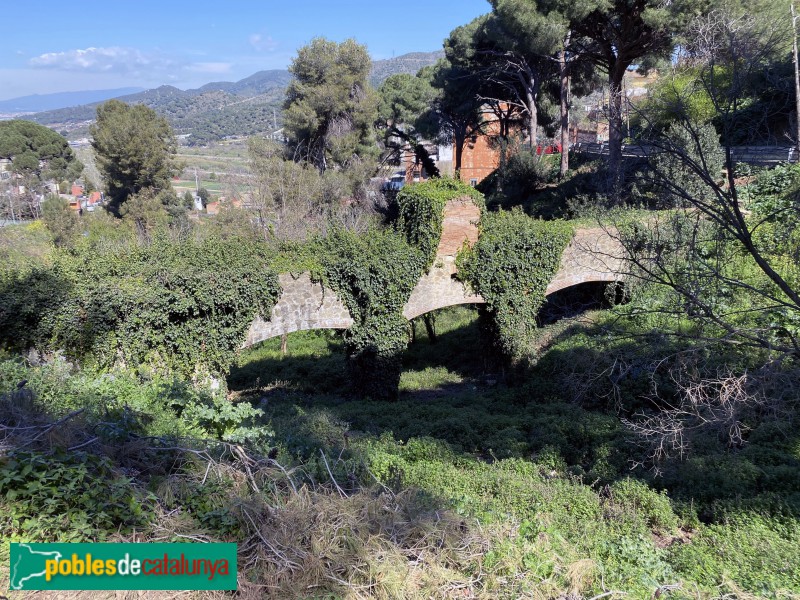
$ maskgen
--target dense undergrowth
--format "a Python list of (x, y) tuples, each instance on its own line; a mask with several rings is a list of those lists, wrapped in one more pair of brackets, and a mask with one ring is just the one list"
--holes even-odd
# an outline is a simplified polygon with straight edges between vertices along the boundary
[[(36, 426), (36, 440), (7, 454), (1, 461), (0, 534), (4, 539), (121, 540), (200, 540), (239, 541), (242, 591), (257, 583), (272, 597), (458, 597), (462, 593), (486, 597), (588, 597), (616, 589), (644, 599), (663, 587), (680, 584), (669, 597), (788, 597), (800, 591), (796, 559), (800, 541), (800, 452), (794, 407), (786, 406), (780, 422), (764, 414), (749, 416), (747, 443), (733, 449), (712, 435), (686, 457), (666, 459), (657, 478), (646, 467), (632, 468), (643, 452), (618, 417), (641, 408), (627, 402), (617, 409), (606, 388), (614, 377), (580, 381), (577, 372), (594, 373), (633, 354), (629, 338), (608, 335), (618, 311), (592, 313), (539, 331), (545, 345), (538, 361), (513, 385), (499, 372), (486, 371), (476, 310), (450, 308), (438, 316), (435, 345), (422, 333), (403, 357), (399, 403), (364, 400), (340, 394), (347, 375), (337, 333), (304, 332), (290, 336), (285, 357), (275, 339), (245, 353), (230, 375), (230, 399), (200, 394), (175, 382), (154, 380), (144, 386), (126, 375), (80, 371), (62, 361), (32, 369), (9, 357), (0, 364), (4, 406), (2, 428), (6, 447), (21, 439), (15, 428)], [(622, 381), (624, 399), (640, 398), (652, 380), (645, 360), (666, 350), (656, 342), (635, 345), (641, 368)], [(11, 391), (23, 378), (29, 381), (20, 391)]]
[[(299, 246), (273, 248), (204, 236), (133, 244), (117, 229), (87, 233), (84, 249), (52, 250), (35, 227), (19, 231), (38, 244), (35, 256), (21, 256), (2, 248), (17, 270), (4, 276), (2, 316), (5, 353), (0, 356), (0, 538), (4, 541), (237, 541), (242, 594), (280, 598), (592, 598), (596, 597), (787, 598), (800, 596), (800, 452), (797, 359), (765, 347), (719, 343), (720, 328), (687, 313), (680, 298), (663, 286), (644, 283), (551, 295), (542, 307), (544, 290), (573, 224), (539, 222), (514, 212), (482, 216), (483, 241), (459, 260), (465, 276), (490, 301), (486, 309), (452, 308), (427, 317), (436, 339), (399, 319), (403, 303), (434, 250), (441, 226), (404, 217), (399, 229), (337, 230)], [(306, 271), (341, 296), (359, 325), (348, 332), (302, 332), (288, 336), (285, 355), (277, 338), (238, 354), (235, 348), (253, 314), (268, 310), (277, 290), (274, 273)], [(702, 290), (748, 327), (759, 328), (778, 344), (794, 326), (787, 311), (752, 316), (740, 309), (756, 305), (741, 290), (712, 284)], [(723, 264), (729, 276), (761, 287), (763, 278), (718, 235), (701, 257)], [(793, 220), (764, 222), (774, 238), (758, 238), (792, 276)], [(784, 180), (795, 176), (776, 170), (748, 200), (756, 219), (763, 204), (786, 202)], [(33, 343), (54, 350), (69, 331), (80, 342), (84, 324), (107, 324), (78, 353), (20, 354)], [(393, 363), (370, 382), (351, 368), (363, 349)], [(200, 359), (227, 376), (226, 385), (211, 390), (191, 367)], [(457, 189), (445, 182), (420, 207), (426, 215)], [(0, 545), (0, 588), (5, 584), (8, 545)], [(636, 217), (616, 223), (640, 236)], [(154, 347), (169, 354), (175, 364), (145, 352)], [(107, 360), (86, 360), (97, 347)], [(113, 258), (122, 247), (126, 261)]]

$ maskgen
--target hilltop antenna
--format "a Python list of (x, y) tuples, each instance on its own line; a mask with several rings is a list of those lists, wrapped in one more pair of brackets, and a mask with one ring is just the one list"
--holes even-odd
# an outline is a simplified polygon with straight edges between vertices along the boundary
[(272, 110), (273, 116), (273, 127), (274, 131), (277, 131), (277, 124), (275, 108), (273, 106)]
[(194, 171), (195, 175), (196, 187), (196, 195), (199, 194), (199, 183), (198, 179), (197, 168), (195, 167)]

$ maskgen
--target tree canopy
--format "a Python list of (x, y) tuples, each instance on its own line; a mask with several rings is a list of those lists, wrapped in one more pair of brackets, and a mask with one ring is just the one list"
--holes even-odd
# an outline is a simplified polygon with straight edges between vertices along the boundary
[(436, 91), (432, 86), (429, 78), (404, 73), (390, 76), (383, 82), (378, 90), (380, 100), (377, 125), (378, 130), (383, 133), (383, 144), (386, 155), (397, 160), (402, 149), (409, 144), (424, 165), (429, 174), (438, 174), (438, 169), (421, 143), (421, 136), (418, 131), (419, 119), (426, 114), (436, 97)]
[(112, 100), (98, 107), (96, 124), (91, 127), (92, 144), (97, 156), (98, 166), (104, 177), (111, 207), (116, 212), (129, 197), (149, 188), (159, 191), (166, 190), (171, 186), (170, 180), (177, 171), (175, 156), (177, 144), (174, 132), (165, 118), (159, 116), (151, 109), (142, 105), (131, 106), (117, 100)]
[(12, 159), (12, 171), (25, 175), (34, 175), (42, 180), (49, 179), (59, 181), (64, 180), (73, 181), (79, 177), (83, 169), (83, 165), (75, 156), (66, 139), (54, 131), (44, 126), (23, 120), (0, 121), (0, 158)]
[[(479, 79), (481, 87), (480, 94), (483, 100), (491, 105), (511, 107), (526, 117), (528, 139), (532, 145), (536, 145), (539, 122), (538, 102), (543, 83), (556, 71), (555, 54), (563, 38), (563, 22), (546, 18), (527, 3), (520, 7), (506, 8), (507, 3), (499, 2), (493, 12), (453, 31), (445, 42), (445, 51), (448, 58), (453, 64), (466, 69)], [(521, 11), (528, 18), (523, 21), (516, 21), (509, 17), (509, 11), (517, 18)]]
[(433, 139), (437, 138), (442, 141), (453, 142), (454, 148), (454, 168), (456, 172), (460, 171), (464, 145), (468, 137), (475, 135), (483, 130), (485, 123), (482, 110), (483, 102), (478, 93), (480, 83), (467, 68), (455, 65), (447, 59), (442, 59), (435, 66), (421, 70), (420, 76), (430, 79), (432, 86), (439, 91), (428, 111), (419, 118), (417, 127), (421, 134)]
[(624, 76), (629, 68), (636, 65), (645, 65), (647, 61), (660, 57), (668, 57), (685, 23), (692, 17), (700, 13), (707, 4), (707, 0), (677, 0), (673, 2), (663, 2), (659, 0), (592, 0), (576, 3), (569, 0), (548, 0), (546, 4), (555, 4), (568, 20), (569, 26), (577, 37), (582, 54), (608, 76), (609, 96), (609, 163), (614, 177), (618, 178), (622, 155), (623, 127), (623, 116), (622, 105)]
[(311, 43), (301, 48), (289, 69), (293, 76), (287, 92), (284, 116), (284, 125), (290, 148), (296, 157), (306, 159), (322, 172), (331, 167), (343, 167), (355, 162), (373, 157), (377, 152), (374, 124), (377, 113), (377, 96), (368, 83), (371, 61), (366, 47), (350, 39), (340, 44), (323, 38), (315, 38)]

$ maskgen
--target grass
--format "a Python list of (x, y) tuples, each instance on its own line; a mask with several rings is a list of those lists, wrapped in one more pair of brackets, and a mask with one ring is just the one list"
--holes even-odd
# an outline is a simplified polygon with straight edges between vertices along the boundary
[(181, 147), (177, 155), (178, 160), (183, 164), (185, 169), (190, 170), (197, 169), (202, 177), (206, 177), (213, 172), (219, 175), (223, 173), (247, 171), (249, 163), (249, 159), (246, 144), (222, 144), (218, 143), (199, 148)]
[[(269, 341), (243, 355), (230, 380), (244, 390), (246, 380), (259, 385), (244, 394), (260, 400), (284, 461), (305, 463), (319, 449), (342, 460), (335, 473), (345, 481), (349, 473), (368, 479), (373, 476), (393, 490), (419, 490), (429, 504), (473, 519), (490, 535), (481, 565), (487, 575), (482, 592), (508, 597), (551, 597), (571, 591), (588, 596), (615, 588), (635, 597), (650, 597), (661, 585), (682, 584), (672, 597), (718, 597), (727, 593), (770, 597), (800, 593), (800, 572), (794, 567), (800, 547), (800, 480), (789, 474), (800, 467), (797, 436), (786, 436), (768, 449), (761, 441), (770, 437), (768, 422), (756, 426), (749, 445), (734, 453), (712, 440), (686, 461), (671, 462), (660, 479), (632, 467), (639, 451), (597, 387), (579, 402), (564, 402), (580, 386), (575, 374), (630, 352), (647, 354), (624, 339), (608, 341), (612, 313), (595, 313), (568, 326), (556, 324), (544, 354), (530, 370), (512, 379), (487, 370), (475, 311), (463, 307), (442, 312), (437, 319), (438, 341), (432, 345), (422, 331), (405, 355), (400, 402), (378, 403), (347, 396), (338, 334), (329, 331), (289, 335), (289, 354), (281, 357), (277, 340)], [(636, 397), (643, 382), (628, 381), (624, 393)]]
[[(748, 445), (732, 450), (712, 439), (686, 459), (668, 465), (661, 479), (630, 467), (638, 452), (599, 380), (589, 384), (579, 377), (624, 356), (640, 356), (643, 373), (648, 354), (661, 355), (670, 348), (631, 341), (628, 330), (609, 335), (616, 311), (600, 311), (546, 328), (543, 352), (523, 370), (498, 369), (482, 339), (475, 309), (459, 306), (436, 315), (437, 342), (431, 343), (421, 326), (404, 357), (400, 399), (396, 403), (365, 400), (350, 394), (340, 334), (331, 330), (290, 334), (286, 356), (275, 338), (242, 353), (228, 380), (234, 402), (249, 402), (263, 412), (256, 425), (267, 438), (257, 450), (275, 461), (255, 458), (247, 468), (223, 449), (210, 451), (211, 463), (190, 452), (166, 451), (118, 431), (114, 444), (88, 447), (97, 455), (90, 470), (81, 462), (52, 462), (52, 445), (78, 443), (90, 424), (68, 423), (54, 439), (42, 439), (25, 450), (42, 462), (41, 477), (94, 479), (80, 502), (112, 507), (102, 512), (115, 519), (114, 504), (125, 501), (141, 507), (135, 524), (122, 520), (111, 531), (82, 520), (83, 508), (68, 497), (56, 496), (77, 516), (60, 534), (78, 539), (129, 540), (165, 540), (189, 535), (201, 540), (238, 541), (242, 574), (240, 591), (272, 597), (389, 598), (589, 598), (612, 591), (625, 592), (629, 598), (650, 598), (670, 586), (669, 598), (800, 597), (800, 573), (795, 564), (800, 551), (800, 437), (785, 413), (782, 434), (771, 419), (753, 423)], [(128, 378), (70, 372), (69, 366), (30, 368), (8, 362), (0, 364), (0, 383), (6, 390), (24, 376), (41, 400), (65, 413), (81, 405), (125, 406), (132, 414), (149, 415), (139, 426), (159, 435), (182, 422), (183, 387), (138, 386)], [(7, 539), (47, 537), (47, 519), (24, 516), (36, 512), (38, 500), (10, 501), (0, 494), (0, 535)], [(626, 399), (638, 397), (642, 383), (635, 376), (622, 383)], [(23, 406), (1, 414), (27, 425)], [(7, 515), (32, 523), (21, 535)], [(108, 407), (97, 416), (109, 427)]]
[[(195, 191), (195, 180), (193, 179), (184, 179), (172, 182), (177, 194), (178, 193), (184, 193), (186, 190)], [(217, 194), (222, 193), (226, 188), (225, 184), (217, 181), (210, 181), (207, 180), (199, 182), (199, 186), (205, 188), (210, 192)]]

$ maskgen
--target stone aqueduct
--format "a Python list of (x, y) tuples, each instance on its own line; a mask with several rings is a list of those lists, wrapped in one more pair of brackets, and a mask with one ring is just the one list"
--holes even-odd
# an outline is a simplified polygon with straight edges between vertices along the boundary
[[(479, 209), (468, 199), (451, 201), (445, 206), (442, 236), (434, 263), (429, 272), (420, 278), (403, 310), (404, 316), (409, 320), (437, 309), (460, 304), (478, 304), (486, 302), (454, 277), (456, 273), (455, 257), (465, 241), (473, 244), (478, 238), (477, 222), (480, 215)], [(259, 317), (251, 324), (244, 346), (250, 346), (267, 339), (302, 330), (321, 329), (347, 329), (354, 323), (346, 307), (333, 291), (311, 281), (308, 272), (298, 276), (280, 274), (281, 296), (273, 308), (269, 321)], [(562, 255), (560, 267), (547, 289), (547, 295), (575, 285), (591, 282), (611, 282), (620, 280), (623, 253), (619, 242), (607, 231), (599, 227), (578, 229)]]

